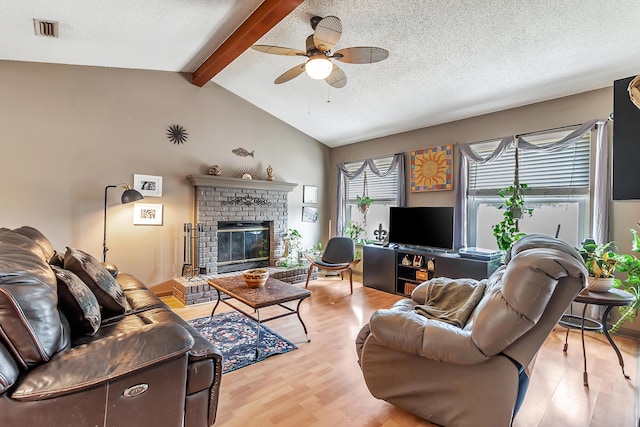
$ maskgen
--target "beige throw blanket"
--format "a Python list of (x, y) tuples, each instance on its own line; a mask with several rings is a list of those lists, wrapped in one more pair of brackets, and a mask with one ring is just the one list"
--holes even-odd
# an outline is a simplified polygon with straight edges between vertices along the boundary
[(424, 305), (418, 305), (414, 308), (417, 313), (428, 318), (440, 320), (457, 326), (463, 328), (473, 310), (482, 298), (485, 290), (485, 282), (466, 279), (452, 280), (444, 280), (435, 278), (426, 283), (426, 297)]

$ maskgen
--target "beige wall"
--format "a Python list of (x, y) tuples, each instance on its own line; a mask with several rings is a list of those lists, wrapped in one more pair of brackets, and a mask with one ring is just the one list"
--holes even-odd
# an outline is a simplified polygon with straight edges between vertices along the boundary
[[(471, 118), (436, 126), (425, 128), (337, 148), (331, 150), (331, 164), (357, 160), (401, 152), (405, 152), (406, 168), (406, 182), (409, 182), (410, 165), (408, 153), (413, 150), (434, 146), (479, 141), (581, 123), (591, 119), (608, 117), (613, 108), (613, 91), (610, 87), (577, 95)], [(407, 206), (453, 206), (455, 202), (455, 191), (411, 193), (407, 184)], [(331, 174), (330, 190), (334, 195), (337, 187), (335, 174)], [(457, 148), (454, 164), (454, 175), (458, 171)], [(333, 209), (335, 209), (335, 200), (331, 200)]]
[[(325, 206), (329, 166), (329, 148), (212, 83), (200, 88), (189, 83), (188, 76), (175, 73), (0, 61), (0, 200), (0, 227), (14, 228), (25, 224), (35, 226), (48, 236), (59, 251), (71, 245), (101, 258), (104, 191), (106, 185), (124, 182), (132, 184), (134, 173), (163, 176), (163, 194), (162, 198), (146, 198), (143, 202), (164, 204), (164, 222), (162, 226), (132, 226), (132, 205), (120, 205), (121, 190), (109, 189), (108, 232), (109, 260), (159, 290), (168, 285), (162, 283), (179, 275), (182, 262), (182, 224), (193, 221), (193, 189), (185, 177), (189, 174), (206, 174), (210, 164), (220, 164), (224, 176), (231, 176), (241, 166), (252, 167), (265, 177), (267, 165), (272, 165), (276, 180), (299, 184), (289, 196), (289, 227), (299, 229), (308, 248), (326, 236), (327, 213), (321, 209), (319, 223), (301, 223), (302, 185), (318, 185), (320, 206)], [(189, 137), (184, 145), (173, 145), (164, 134), (171, 124), (179, 124), (186, 128)], [(230, 151), (240, 146), (255, 152), (255, 157), (238, 157)]]
[[(607, 87), (602, 89), (477, 117), (422, 129), (337, 148), (331, 150), (331, 164), (362, 159), (401, 152), (407, 153), (413, 150), (431, 146), (486, 140), (513, 134), (519, 134), (580, 123), (593, 119), (608, 117), (613, 110), (613, 87)], [(610, 239), (616, 242), (620, 252), (629, 253), (631, 248), (631, 236), (629, 231), (640, 218), (640, 203), (637, 201), (611, 202), (611, 212)], [(407, 188), (407, 205), (412, 206), (455, 206), (455, 191), (421, 193), (410, 193)], [(331, 194), (336, 194), (336, 176), (333, 172), (329, 176)], [(408, 155), (405, 154), (407, 175), (405, 179), (408, 184), (410, 168)], [(640, 319), (632, 325), (627, 324), (632, 329), (640, 331)], [(331, 201), (331, 212), (335, 217), (335, 195)], [(453, 165), (457, 175), (458, 164)]]

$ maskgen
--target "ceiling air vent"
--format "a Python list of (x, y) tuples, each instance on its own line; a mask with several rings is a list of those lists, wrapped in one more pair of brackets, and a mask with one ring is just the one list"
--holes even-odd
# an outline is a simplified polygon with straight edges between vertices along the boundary
[(37, 19), (33, 19), (35, 35), (42, 36), (58, 38), (58, 22), (54, 21), (49, 21)]

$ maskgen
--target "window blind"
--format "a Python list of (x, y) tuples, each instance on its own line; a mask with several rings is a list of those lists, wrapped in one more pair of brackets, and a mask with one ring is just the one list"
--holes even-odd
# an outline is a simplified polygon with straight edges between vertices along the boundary
[[(387, 176), (379, 177), (373, 174), (367, 166), (367, 193), (374, 203), (385, 203), (390, 202), (395, 203), (396, 199), (398, 179), (398, 173), (397, 168)], [(356, 203), (357, 196), (362, 197), (364, 192), (364, 173), (352, 180), (347, 180), (346, 189), (346, 203)], [(375, 159), (374, 162), (379, 171), (383, 173), (387, 171), (393, 160), (393, 156)], [(354, 162), (345, 164), (346, 168), (350, 171), (357, 170), (362, 164), (362, 162)]]
[[(527, 194), (554, 195), (579, 194), (589, 194), (590, 139), (591, 135), (587, 134), (570, 148), (559, 152), (552, 153), (548, 152), (519, 150), (519, 178), (520, 182), (528, 185)], [(478, 196), (495, 195), (497, 190), (512, 185), (514, 176), (515, 164), (514, 156), (515, 148), (511, 147), (498, 159), (485, 164), (470, 163), (469, 168), (469, 196)], [(499, 141), (484, 143), (475, 149), (480, 155), (485, 155), (496, 147)], [(540, 146), (551, 144), (558, 139), (537, 140), (533, 143)]]

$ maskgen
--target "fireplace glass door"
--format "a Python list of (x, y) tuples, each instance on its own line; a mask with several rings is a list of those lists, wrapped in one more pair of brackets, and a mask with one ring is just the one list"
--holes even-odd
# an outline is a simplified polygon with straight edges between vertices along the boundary
[(251, 223), (234, 223), (219, 225), (218, 236), (218, 272), (223, 272), (238, 271), (250, 268), (269, 266), (269, 229), (268, 225)]

